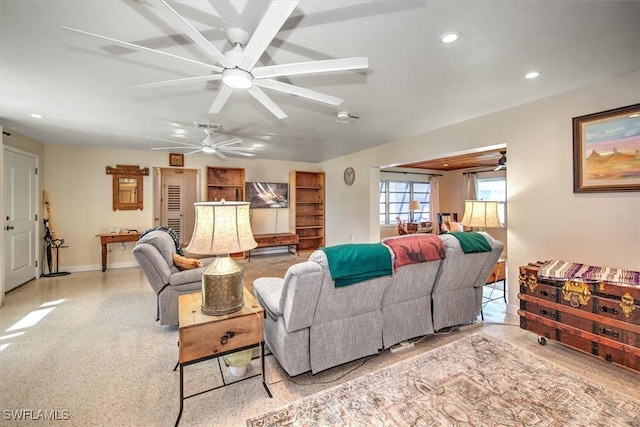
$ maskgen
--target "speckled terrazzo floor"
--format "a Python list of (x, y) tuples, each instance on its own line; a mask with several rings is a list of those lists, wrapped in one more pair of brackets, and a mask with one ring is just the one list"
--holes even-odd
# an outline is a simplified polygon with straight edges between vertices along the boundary
[[(18, 411), (31, 411), (32, 418), (44, 411), (61, 419), (47, 424), (94, 426), (173, 426), (178, 412), (179, 374), (173, 371), (177, 358), (177, 328), (161, 326), (155, 322), (155, 297), (138, 268), (112, 270), (74, 273), (65, 277), (34, 280), (8, 293), (4, 305), (0, 310), (0, 425), (43, 425), (41, 420), (14, 421), (7, 419)], [(243, 426), (245, 419), (403, 359), (442, 345), (479, 330), (524, 348), (601, 383), (640, 399), (640, 374), (554, 343), (538, 346), (535, 335), (517, 328), (518, 318), (505, 314), (505, 304), (499, 299), (484, 306), (485, 321), (452, 333), (426, 337), (409, 350), (393, 353), (388, 351), (316, 374), (304, 374), (290, 379), (271, 355), (266, 358), (267, 380), (274, 397), (268, 398), (257, 377), (189, 399), (185, 403), (181, 425), (218, 426)], [(250, 263), (243, 261), (247, 283), (260, 276), (282, 276), (288, 265), (304, 259), (289, 255), (253, 257)], [(185, 367), (185, 389), (188, 394), (220, 384), (217, 364), (213, 360)], [(30, 327), (23, 321), (32, 312), (43, 317)], [(249, 374), (259, 370), (258, 361), (254, 361)]]

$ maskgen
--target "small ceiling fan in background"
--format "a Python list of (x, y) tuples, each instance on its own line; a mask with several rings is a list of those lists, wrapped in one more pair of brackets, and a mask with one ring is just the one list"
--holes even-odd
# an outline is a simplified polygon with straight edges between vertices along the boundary
[(344, 101), (339, 98), (277, 80), (280, 77), (363, 69), (368, 68), (368, 57), (362, 57), (322, 60), (288, 64), (261, 66), (255, 66), (291, 14), (298, 4), (300, 0), (275, 0), (270, 3), (256, 29), (252, 35), (240, 28), (228, 28), (226, 34), (232, 48), (223, 54), (165, 0), (159, 0), (160, 10), (165, 12), (166, 18), (183, 31), (211, 60), (206, 63), (172, 54), (167, 52), (63, 26), (64, 30), (101, 39), (140, 51), (151, 52), (199, 66), (207, 70), (210, 74), (144, 84), (134, 87), (141, 88), (152, 88), (194, 82), (201, 82), (221, 80), (222, 84), (214, 101), (209, 110), (209, 114), (216, 114), (220, 112), (234, 90), (245, 90), (279, 119), (287, 118), (287, 114), (260, 88), (264, 88), (336, 106)]
[(184, 155), (190, 155), (202, 152), (206, 154), (214, 154), (222, 159), (226, 159), (228, 155), (254, 157), (256, 152), (264, 151), (264, 144), (260, 143), (254, 143), (250, 146), (238, 146), (243, 140), (238, 138), (234, 138), (218, 141), (216, 140), (217, 134), (227, 134), (221, 131), (221, 125), (208, 124), (204, 126), (200, 123), (198, 127), (202, 128), (206, 136), (201, 141), (191, 136), (192, 143), (168, 139), (151, 137), (147, 136), (147, 139), (175, 144), (175, 146), (167, 147), (155, 147), (150, 150), (190, 150)]
[(501, 156), (502, 155), (498, 161), (498, 164), (494, 170), (494, 171), (498, 171), (502, 169), (506, 169), (507, 165), (507, 162), (506, 151), (500, 151)]

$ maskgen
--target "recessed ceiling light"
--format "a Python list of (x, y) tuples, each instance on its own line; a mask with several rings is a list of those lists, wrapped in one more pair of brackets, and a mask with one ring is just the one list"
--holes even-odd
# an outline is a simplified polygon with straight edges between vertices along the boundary
[(537, 71), (529, 71), (525, 76), (526, 79), (533, 79), (539, 77), (541, 74), (541, 72)]
[(31, 113), (30, 116), (34, 118), (41, 119), (43, 118), (43, 116), (39, 114), (35, 113)]
[(451, 31), (441, 35), (440, 38), (441, 42), (446, 44), (455, 42), (460, 37), (461, 33), (458, 31)]
[(444, 167), (448, 167), (449, 165), (446, 163), (443, 164)]

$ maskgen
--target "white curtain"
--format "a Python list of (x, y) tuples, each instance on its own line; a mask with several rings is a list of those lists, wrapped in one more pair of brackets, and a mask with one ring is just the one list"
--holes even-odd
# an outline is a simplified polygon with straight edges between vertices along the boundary
[(430, 208), (430, 222), (433, 224), (434, 234), (439, 234), (438, 219), (437, 215), (440, 210), (439, 199), (439, 176), (431, 176), (429, 181), (430, 183), (429, 206)]
[(467, 173), (463, 175), (463, 194), (464, 200), (476, 200), (477, 194), (477, 177), (476, 173)]

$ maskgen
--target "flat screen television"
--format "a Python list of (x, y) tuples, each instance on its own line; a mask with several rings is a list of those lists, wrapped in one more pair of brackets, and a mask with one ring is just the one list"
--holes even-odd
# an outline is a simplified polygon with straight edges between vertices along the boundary
[(288, 208), (288, 183), (251, 182), (245, 182), (245, 200), (250, 202), (250, 208)]

